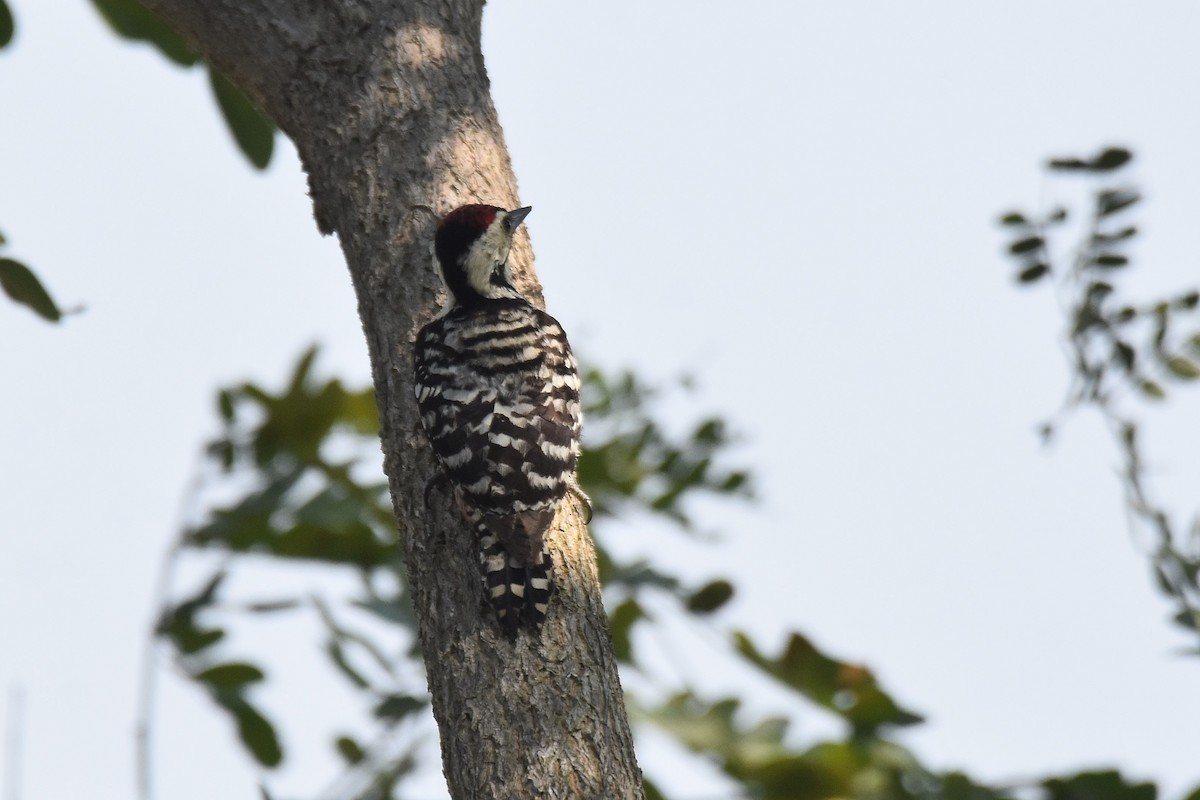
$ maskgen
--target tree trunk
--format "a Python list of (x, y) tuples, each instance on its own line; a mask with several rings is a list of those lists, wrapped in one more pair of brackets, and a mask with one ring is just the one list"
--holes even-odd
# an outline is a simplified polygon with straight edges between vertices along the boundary
[[(412, 344), (416, 332), (440, 305), (441, 285), (430, 255), (434, 226), (441, 215), (466, 202), (486, 202), (512, 209), (521, 204), (488, 85), (480, 47), (482, 0), (142, 0), (181, 31), (202, 54), (253, 99), (295, 142), (307, 171), (319, 229), (339, 236), (356, 291), (381, 415), (383, 449), (399, 532), (406, 540), (409, 574), (450, 793), (456, 798), (639, 798), (642, 789), (598, 584), (594, 552), (576, 507), (559, 514), (550, 538), (559, 583), (541, 636), (521, 634), (514, 643), (501, 636), (482, 599), (476, 542), (446, 493), (435, 492), (428, 510), (422, 493), (433, 468), (430, 449), (421, 435), (413, 393)], [(541, 300), (528, 239), (521, 234), (511, 255), (519, 286), (538, 304)]]

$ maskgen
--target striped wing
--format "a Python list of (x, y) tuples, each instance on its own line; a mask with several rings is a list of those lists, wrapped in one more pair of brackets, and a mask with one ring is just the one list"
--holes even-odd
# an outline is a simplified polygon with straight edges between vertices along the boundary
[(544, 535), (556, 508), (570, 486), (578, 456), (581, 421), (580, 386), (575, 362), (561, 327), (552, 317), (520, 301), (509, 304), (494, 304), (485, 309), (459, 309), (425, 327), (418, 338), (416, 357), (417, 396), (424, 428), (447, 475), (514, 556), (529, 564), (538, 561)]

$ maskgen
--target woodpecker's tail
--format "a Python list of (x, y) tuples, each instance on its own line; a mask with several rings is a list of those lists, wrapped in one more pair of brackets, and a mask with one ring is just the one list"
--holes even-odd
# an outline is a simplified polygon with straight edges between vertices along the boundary
[(480, 555), (485, 593), (494, 609), (501, 627), (509, 637), (514, 637), (520, 626), (526, 625), (536, 631), (545, 620), (553, 584), (553, 563), (548, 547), (543, 543), (540, 553), (535, 554), (536, 563), (525, 564), (508, 552), (497, 535), (481, 522), (476, 525), (480, 540)]

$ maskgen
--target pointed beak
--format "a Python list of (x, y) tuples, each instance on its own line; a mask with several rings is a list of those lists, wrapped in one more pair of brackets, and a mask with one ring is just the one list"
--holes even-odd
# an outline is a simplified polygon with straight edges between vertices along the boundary
[(504, 224), (510, 234), (514, 233), (517, 228), (532, 210), (531, 206), (516, 209), (508, 212), (504, 220)]

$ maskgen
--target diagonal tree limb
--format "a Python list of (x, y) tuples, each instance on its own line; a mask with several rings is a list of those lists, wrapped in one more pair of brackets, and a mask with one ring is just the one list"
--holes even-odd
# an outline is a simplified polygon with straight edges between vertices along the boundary
[[(560, 514), (551, 537), (560, 585), (540, 639), (522, 634), (514, 645), (501, 636), (482, 605), (476, 547), (470, 532), (443, 492), (427, 510), (422, 493), (433, 464), (419, 429), (412, 389), (412, 340), (439, 304), (440, 281), (433, 268), (429, 243), (438, 217), (462, 203), (483, 201), (510, 208), (521, 205), (481, 54), (481, 0), (144, 0), (257, 104), (294, 141), (307, 172), (318, 228), (338, 235), (354, 285), (369, 350), (382, 426), (382, 443), (399, 533), (406, 542), (410, 578), (450, 792), (456, 798), (641, 798), (642, 789), (598, 583), (594, 551), (577, 507)], [(529, 240), (522, 234), (512, 254), (520, 288), (541, 303)]]

